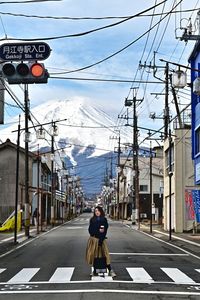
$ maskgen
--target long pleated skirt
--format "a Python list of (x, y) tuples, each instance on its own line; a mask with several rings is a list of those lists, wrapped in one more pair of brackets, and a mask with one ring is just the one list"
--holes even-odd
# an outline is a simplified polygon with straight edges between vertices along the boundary
[(99, 239), (94, 237), (89, 237), (87, 244), (86, 251), (86, 260), (88, 264), (92, 266), (94, 262), (94, 259), (98, 257), (106, 257), (106, 261), (107, 265), (110, 265), (111, 262), (110, 257), (109, 251), (106, 240), (103, 241), (102, 246), (100, 246), (98, 245), (99, 241)]

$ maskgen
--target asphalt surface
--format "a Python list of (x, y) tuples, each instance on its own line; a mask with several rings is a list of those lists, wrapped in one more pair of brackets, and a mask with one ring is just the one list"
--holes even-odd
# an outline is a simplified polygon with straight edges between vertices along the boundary
[(84, 214), (79, 217), (67, 223), (44, 234), (19, 245), (17, 249), (13, 250), (5, 256), (0, 255), (0, 299), (10, 300), (19, 299), (26, 299), (30, 300), (39, 299), (45, 300), (50, 299), (60, 300), (65, 299), (76, 300), (93, 299), (97, 300), (102, 299), (116, 300), (137, 299), (200, 299), (200, 255), (191, 253), (188, 251), (183, 251), (181, 247), (173, 246), (154, 237), (130, 228), (119, 222), (109, 220), (108, 243), (111, 254), (112, 266), (117, 274), (115, 280), (108, 276), (102, 277), (90, 277), (91, 268), (85, 263), (85, 252), (88, 236), (88, 225), (91, 214)]

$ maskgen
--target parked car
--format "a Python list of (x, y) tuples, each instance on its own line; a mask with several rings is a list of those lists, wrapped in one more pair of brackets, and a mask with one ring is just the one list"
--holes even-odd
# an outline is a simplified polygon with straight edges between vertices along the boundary
[(92, 211), (93, 210), (89, 207), (85, 207), (83, 210), (84, 213), (88, 212), (86, 213), (91, 213)]

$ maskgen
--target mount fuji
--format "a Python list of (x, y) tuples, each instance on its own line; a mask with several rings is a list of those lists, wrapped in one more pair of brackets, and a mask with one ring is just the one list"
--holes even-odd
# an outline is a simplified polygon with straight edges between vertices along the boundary
[[(113, 169), (115, 169), (115, 161), (116, 155), (114, 152), (114, 146), (117, 147), (117, 140), (111, 140), (109, 136), (116, 136), (115, 129), (116, 124), (114, 120), (99, 107), (88, 102), (88, 99), (79, 99), (49, 101), (41, 104), (31, 109), (31, 119), (34, 125), (55, 122), (59, 129), (59, 133), (55, 140), (55, 150), (62, 148), (65, 154), (65, 162), (70, 171), (73, 166), (73, 173), (81, 178), (81, 183), (87, 196), (89, 197), (99, 192), (103, 183), (106, 167), (111, 164), (111, 157), (113, 160)], [(34, 129), (29, 130), (32, 134), (32, 140), (29, 145), (31, 151), (35, 151), (39, 147), (42, 152), (50, 151), (51, 136), (47, 134), (45, 140), (37, 140)], [(15, 143), (17, 134), (11, 132), (17, 128), (16, 124), (3, 129), (0, 128), (0, 135), (2, 142), (8, 138)], [(129, 142), (131, 139), (131, 135), (127, 128), (123, 128), (121, 135), (124, 142)], [(51, 124), (43, 126), (48, 132)], [(23, 135), (21, 135), (21, 145), (23, 145)], [(23, 117), (20, 122), (24, 124)], [(11, 121), (17, 121), (18, 117)], [(29, 121), (29, 126), (33, 125)]]

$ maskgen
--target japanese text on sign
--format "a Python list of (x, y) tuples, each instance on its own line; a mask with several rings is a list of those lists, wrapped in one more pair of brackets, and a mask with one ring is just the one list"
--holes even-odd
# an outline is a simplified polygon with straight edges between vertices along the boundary
[(47, 58), (50, 54), (50, 46), (45, 43), (26, 43), (22, 44), (4, 44), (0, 46), (0, 57), (4, 60), (43, 60)]

